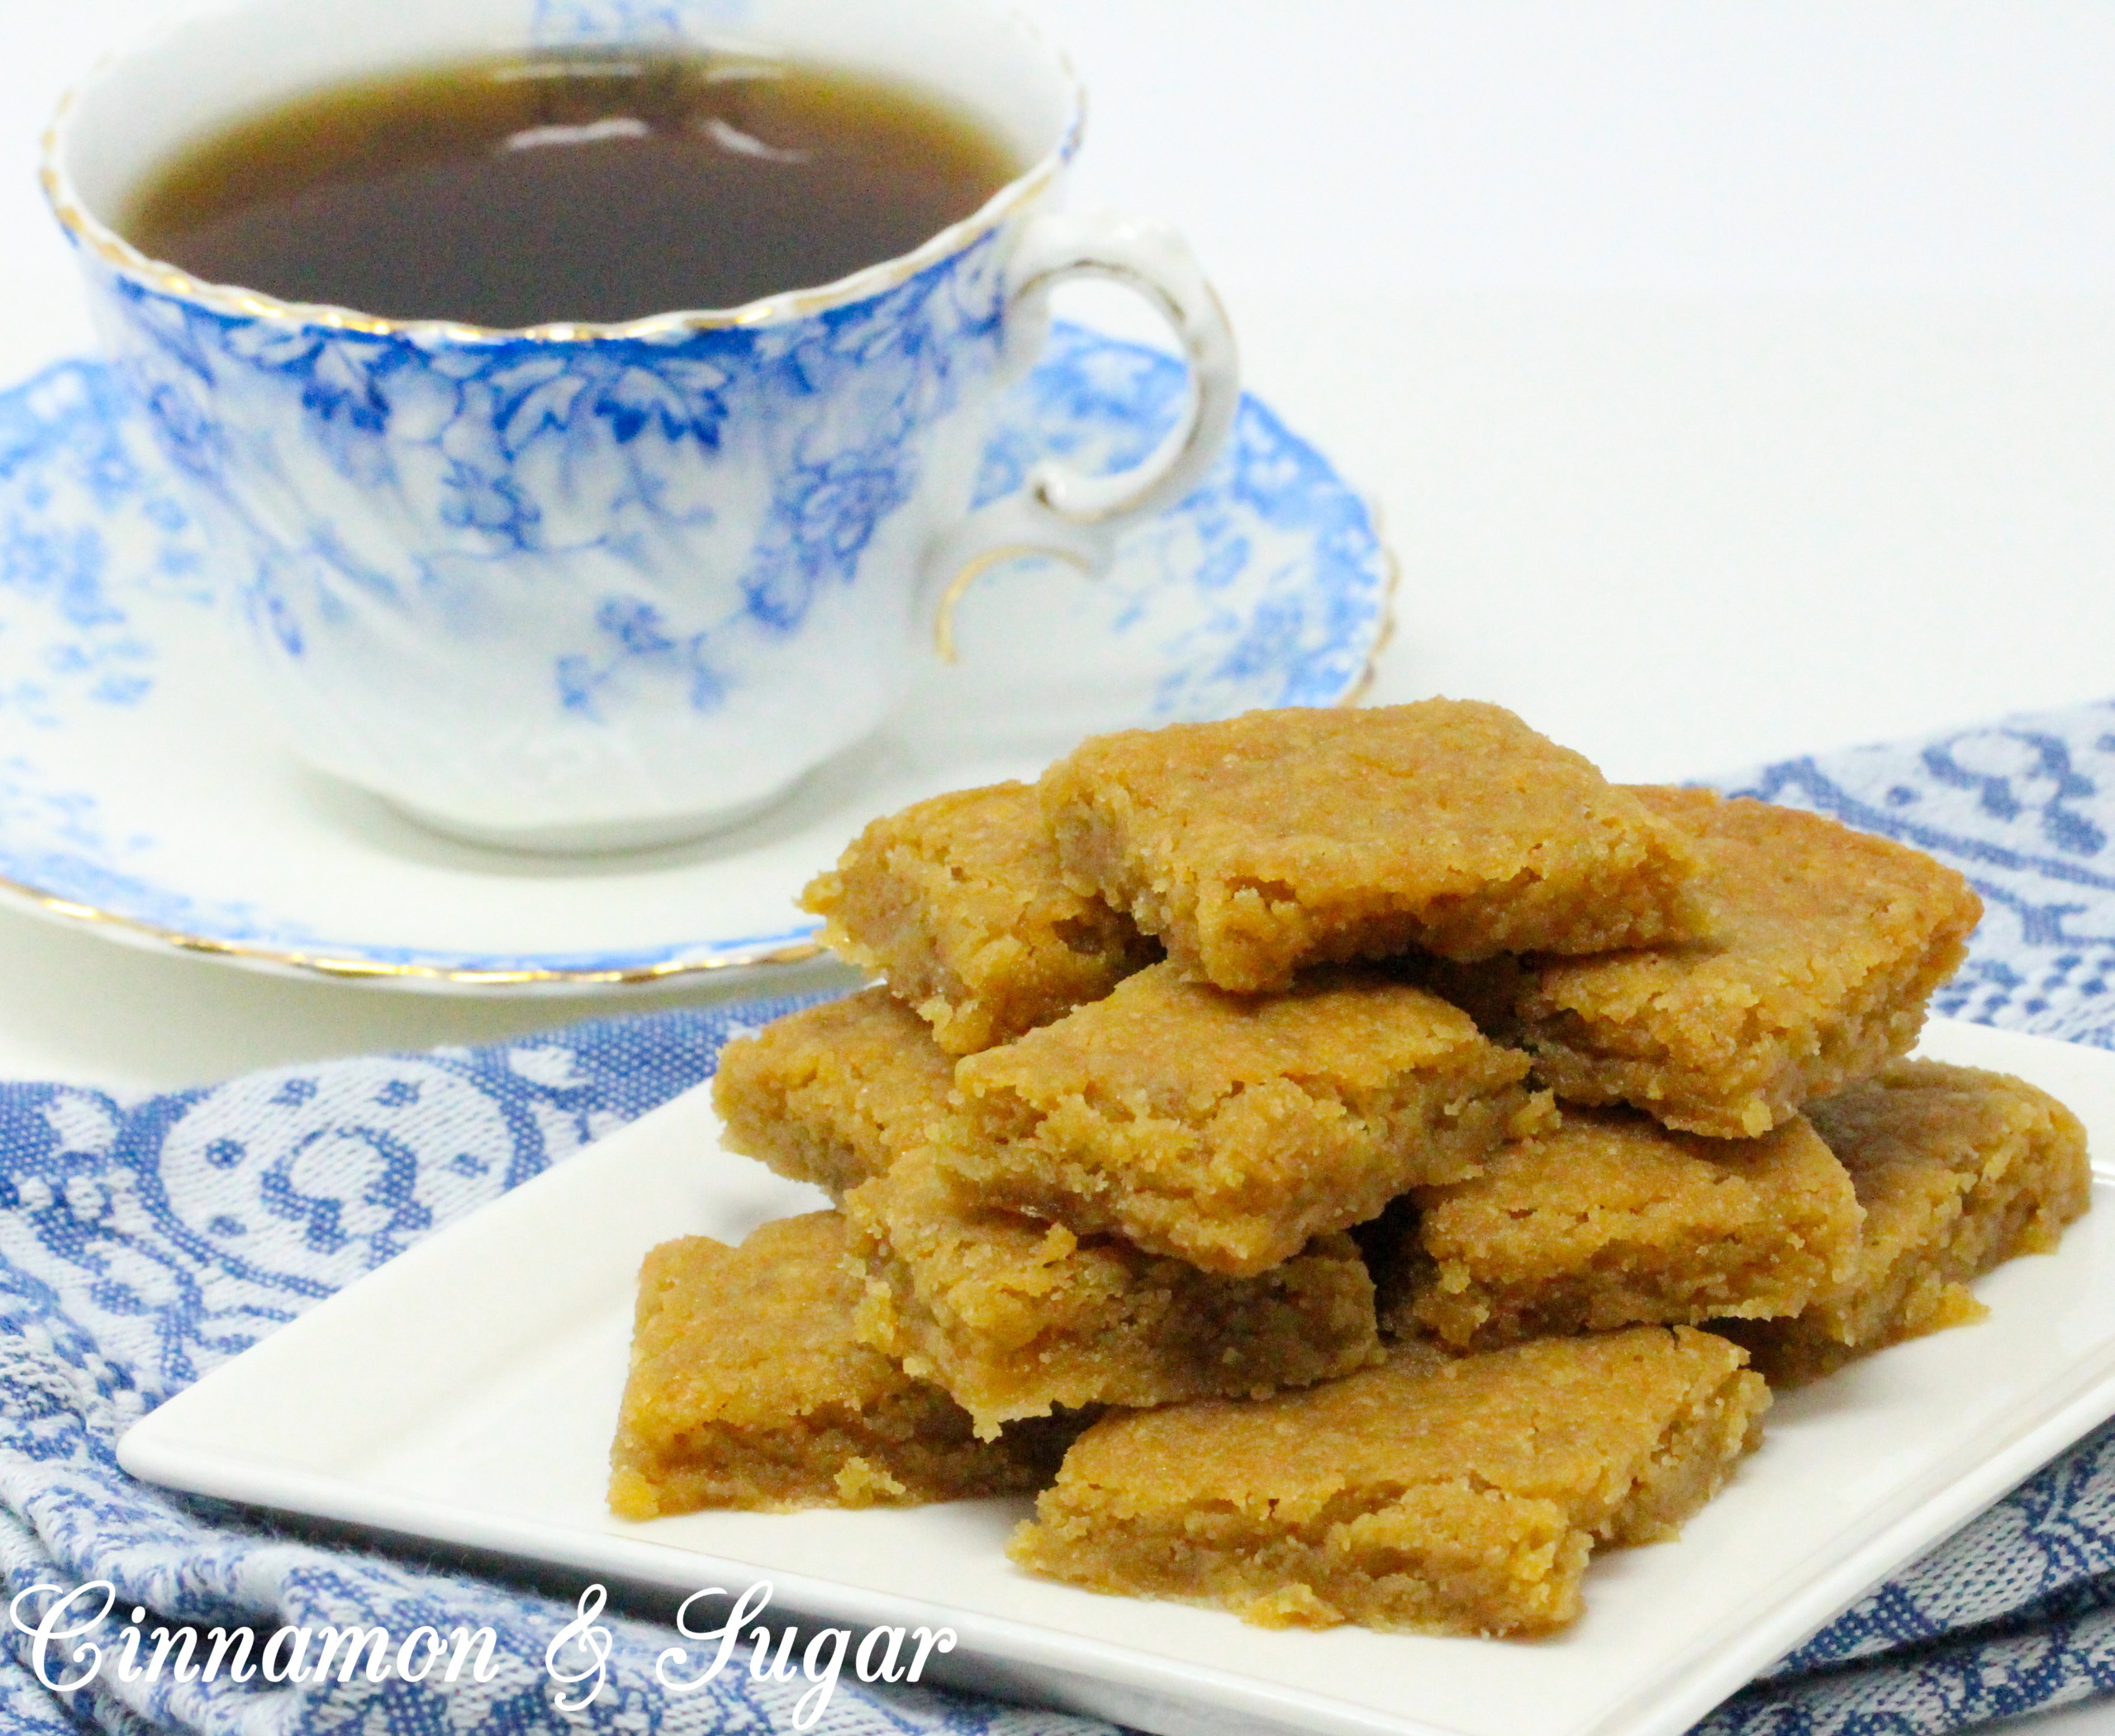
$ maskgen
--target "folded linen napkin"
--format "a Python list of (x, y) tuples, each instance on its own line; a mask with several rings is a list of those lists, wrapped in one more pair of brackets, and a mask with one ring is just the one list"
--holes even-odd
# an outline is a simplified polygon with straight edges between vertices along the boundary
[[(608, 1615), (605, 1686), (592, 1703), (547, 1667), (547, 1650), (577, 1612), (563, 1600), (383, 1555), (307, 1542), (238, 1509), (138, 1484), (116, 1467), (113, 1443), (130, 1421), (309, 1306), (425, 1235), (707, 1077), (725, 1039), (796, 1003), (763, 999), (734, 1006), (596, 1022), (508, 1044), (281, 1068), (210, 1088), (137, 1097), (51, 1082), (0, 1085), (0, 1571), (31, 1624), (59, 1589), (108, 1583), (114, 1608), (94, 1639), (118, 1658), (132, 1607), (147, 1610), (140, 1628), (284, 1627), (492, 1628), (492, 1667), (444, 1680), (189, 1681), (108, 1667), (70, 1692), (46, 1686), (15, 1623), (0, 1653), (0, 1708), (17, 1729), (306, 1733), (356, 1729), (368, 1736), (575, 1729), (620, 1733), (792, 1729), (809, 1684), (728, 1669), (705, 1691), (673, 1698), (654, 1684), (667, 1629)], [(2115, 1424), (2079, 1443), (1953, 1538), (1859, 1604), (1704, 1721), (1708, 1736), (1928, 1736), (2115, 1689)], [(1927, 848), (1970, 874), (1990, 907), (1965, 973), (1939, 1002), (1944, 1012), (2115, 1048), (2115, 705), (2098, 705), (1913, 743), (1770, 765), (1721, 787), (1821, 811)], [(815, 1729), (835, 1736), (882, 1730), (1023, 1736), (1106, 1731), (1094, 1721), (932, 1690), (867, 1686), (846, 1670)], [(60, 1647), (45, 1653), (45, 1676), (68, 1679)]]

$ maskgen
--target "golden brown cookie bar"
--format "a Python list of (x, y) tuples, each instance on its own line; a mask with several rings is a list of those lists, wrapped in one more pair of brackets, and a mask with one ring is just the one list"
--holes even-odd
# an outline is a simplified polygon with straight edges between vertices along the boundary
[(886, 1168), (902, 1150), (924, 1139), (928, 1124), (947, 1106), (954, 1062), (938, 1047), (923, 1020), (878, 986), (779, 1019), (756, 1034), (729, 1042), (721, 1054), (712, 1086), (712, 1099), (724, 1124), (723, 1142), (729, 1149), (760, 1160), (780, 1174), (820, 1187), (834, 1197)]
[(1467, 1015), (1436, 996), (1371, 971), (1317, 971), (1283, 996), (1241, 996), (1188, 980), (1172, 960), (1131, 976), (1109, 996), (1010, 1044), (964, 1058), (956, 1068), (956, 1110), (932, 1130), (937, 1158), (989, 1205), (1057, 1220), (1082, 1234), (1108, 1232), (1215, 1272), (1249, 1277), (1293, 1256), (1314, 1236), (1367, 1219), (1408, 1187), (1464, 1178), (1502, 1140), (1540, 1125), (1547, 1106), (1523, 1087), (1528, 1057), (1481, 1037)]
[(1711, 913), (1712, 940), (1599, 958), (1535, 960), (1519, 994), (1519, 1035), (1562, 1101), (1632, 1103), (1672, 1126), (1723, 1137), (1760, 1134), (1806, 1104), (1871, 1073), (1913, 1044), (1932, 993), (1960, 964), (1981, 902), (1962, 876), (1917, 850), (1816, 816), (1746, 799), (1722, 801), (1703, 791), (1641, 788), (1643, 801), (1687, 831), (1706, 863), (1699, 895)]
[(1415, 1269), (1376, 1276), (1393, 1301), (1391, 1328), (1423, 1327), (1452, 1345), (1489, 1349), (1520, 1339), (1608, 1329), (1636, 1323), (1696, 1323), (1718, 1317), (1763, 1318), (1794, 1314), (1850, 1270), (1863, 1216), (1849, 1174), (1803, 1117), (1754, 1140), (1718, 1140), (1670, 1131), (1633, 1111), (1567, 1111), (1560, 1127), (1499, 1149), (1476, 1178), (1416, 1194), (1422, 1210), (1415, 1238), (1396, 1254)]
[(715, 1507), (784, 1510), (816, 1505), (902, 1505), (1026, 1491), (1045, 1481), (1055, 1458), (1050, 1429), (1031, 1427), (991, 1442), (976, 1438), (969, 1415), (936, 1387), (911, 1377), (853, 1336), (851, 1319), (862, 1286), (846, 1263), (846, 1225), (836, 1212), (822, 1212), (763, 1225), (736, 1248), (700, 1235), (657, 1247), (642, 1267), (630, 1370), (613, 1448), (610, 1505), (619, 1516), (636, 1520)]
[(1372, 1283), (1353, 1244), (1343, 1234), (1323, 1236), (1289, 1261), (1252, 1278), (1218, 1277), (1106, 1236), (1078, 1239), (1067, 1228), (976, 1206), (921, 1153), (914, 1153), (845, 1199), (854, 1254), (863, 1259), (870, 1280), (855, 1323), (862, 1338), (915, 1373), (945, 1388), (986, 1433), (1012, 1420), (1096, 1404), (1143, 1406), (1210, 1395), (1253, 1395), (1347, 1373), (1377, 1355)]
[(1101, 1591), (1213, 1601), (1263, 1625), (1324, 1626), (1347, 1621), (1382, 1629), (1498, 1634), (1542, 1633), (1577, 1615), (1581, 1576), (1595, 1543), (1659, 1541), (1709, 1499), (1758, 1438), (1769, 1392), (1726, 1341), (1688, 1328), (1641, 1327), (1599, 1337), (1546, 1339), (1447, 1363), (1418, 1345), (1392, 1352), (1388, 1363), (1323, 1386), (1252, 1403), (1214, 1401), (1106, 1417), (1082, 1434), (1009, 1550), (1020, 1565)]
[(2089, 1209), (2092, 1179), (2084, 1128), (2057, 1100), (2015, 1077), (1915, 1059), (1891, 1064), (1879, 1077), (1808, 1108), (1808, 1117), (1851, 1174), (1865, 1215), (1858, 1254), (1850, 1272), (1794, 1319), (1745, 1323), (1731, 1329), (1773, 1383), (1794, 1384), (1827, 1373), (1859, 1353), (1982, 1316), (1984, 1308), (1965, 1287), (1966, 1282), (2017, 1254), (2054, 1251), (2064, 1226)]
[(813, 880), (801, 896), (802, 906), (825, 917), (824, 942), (854, 963), (886, 975), (892, 990), (930, 1022), (940, 1046), (952, 1054), (970, 1053), (1018, 1035), (1107, 993), (1115, 982), (1160, 954), (1129, 920), (1097, 898), (1072, 890), (1061, 878), (1033, 787), (1014, 782), (937, 797), (870, 824), (831, 871)]
[(1558, 747), (1496, 706), (1438, 699), (1388, 708), (1259, 711), (1223, 721), (1095, 737), (1046, 772), (1038, 787), (1065, 873), (1129, 913), (1192, 973), (1230, 990), (1276, 989), (1311, 961), (1390, 956), (1414, 947), (1457, 958), (1529, 949), (1584, 954), (1690, 935), (1699, 930), (1683, 888), (1694, 868), (1686, 840), (1576, 753)]

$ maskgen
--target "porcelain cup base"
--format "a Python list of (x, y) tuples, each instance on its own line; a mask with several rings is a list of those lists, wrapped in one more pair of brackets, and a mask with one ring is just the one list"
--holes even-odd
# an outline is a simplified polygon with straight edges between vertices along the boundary
[(525, 854), (586, 856), (643, 850), (694, 841), (734, 829), (787, 800), (803, 780), (797, 780), (760, 798), (730, 806), (672, 816), (524, 826), (490, 826), (432, 812), (400, 801), (384, 798), (390, 808), (423, 828), (458, 841)]

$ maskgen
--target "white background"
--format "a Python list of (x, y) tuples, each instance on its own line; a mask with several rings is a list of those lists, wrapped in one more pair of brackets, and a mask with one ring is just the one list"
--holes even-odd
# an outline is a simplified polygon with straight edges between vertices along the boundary
[[(1092, 92), (1078, 196), (1176, 220), (1204, 255), (1241, 331), (1248, 382), (1378, 499), (1404, 571), (1399, 626), (1374, 696), (1494, 697), (1624, 777), (1678, 777), (2115, 693), (2115, 9), (2100, 4), (1521, 0), (1036, 0)], [(490, 1036), (603, 1009), (582, 1003), (475, 1004), (270, 979), (144, 954), (0, 912), (0, 1072), (154, 1086), (206, 1079), (278, 1058)], [(90, 345), (66, 254), (33, 183), (36, 136), (63, 85), (169, 7), (150, 0), (0, 0), (0, 383)], [(2115, 1733), (2115, 1713), (2093, 1709), (2036, 1724), (2046, 1733)]]

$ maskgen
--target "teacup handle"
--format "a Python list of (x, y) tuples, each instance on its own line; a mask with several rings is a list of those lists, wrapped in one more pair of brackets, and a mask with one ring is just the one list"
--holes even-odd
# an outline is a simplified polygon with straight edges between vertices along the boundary
[(1066, 561), (1094, 578), (1107, 570), (1119, 532), (1187, 495), (1214, 461), (1233, 425), (1240, 396), (1236, 345), (1225, 312), (1185, 242), (1169, 227), (1103, 212), (1045, 213), (1030, 219), (1008, 266), (1005, 320), (1009, 371), (1024, 374), (1043, 348), (1050, 326), (1049, 297), (1060, 282), (1082, 276), (1116, 282), (1143, 297), (1163, 314), (1180, 341), (1187, 364), (1187, 407), (1175, 428), (1140, 464), (1107, 476), (1089, 476), (1052, 459), (1038, 462), (1020, 489), (975, 511), (938, 539), (926, 559), (927, 584), (939, 590), (934, 626), (936, 646), (943, 659), (953, 662), (953, 611), (970, 585), (991, 568), (1020, 555), (1041, 553)]

